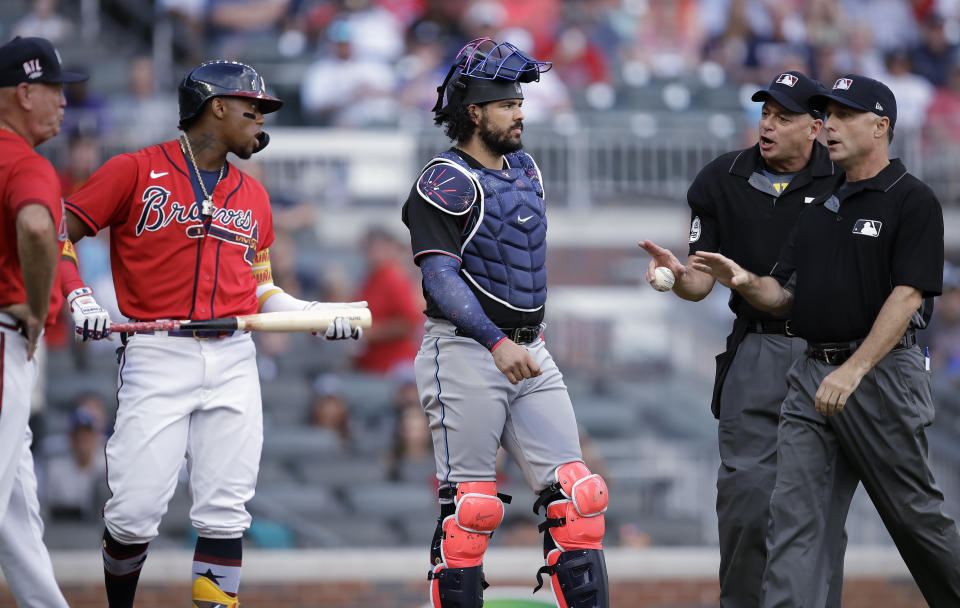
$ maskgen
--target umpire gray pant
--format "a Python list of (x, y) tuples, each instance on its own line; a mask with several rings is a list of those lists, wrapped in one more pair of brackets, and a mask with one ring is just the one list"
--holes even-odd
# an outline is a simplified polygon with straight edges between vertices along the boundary
[(865, 487), (928, 604), (933, 608), (960, 607), (960, 536), (955, 522), (943, 513), (943, 497), (928, 466), (925, 430), (935, 417), (929, 379), (919, 347), (889, 352), (863, 379), (839, 414), (826, 418), (815, 411), (814, 396), (823, 378), (837, 368), (804, 356), (797, 360), (788, 373), (789, 391), (783, 406), (779, 430), (778, 471), (771, 506), (771, 526), (768, 537), (768, 558), (763, 580), (763, 607), (820, 608), (823, 604), (825, 580), (818, 574), (815, 556), (828, 539), (826, 527), (828, 505), (840, 499), (848, 508), (857, 484), (837, 484), (837, 462), (842, 456)]
[[(776, 479), (777, 435), (781, 406), (787, 392), (786, 374), (795, 360), (801, 357), (806, 344), (802, 339), (775, 334), (748, 333), (739, 345), (724, 382), (720, 403), (718, 433), (718, 443), (721, 460), (717, 478), (717, 512), (721, 559), (719, 575), (721, 589), (720, 603), (723, 608), (757, 608), (760, 604), (760, 588), (765, 561), (770, 499)], [(817, 562), (824, 577), (831, 576), (829, 608), (840, 608), (842, 592), (843, 560), (846, 542), (843, 526), (847, 506), (837, 503), (831, 510), (830, 533)]]

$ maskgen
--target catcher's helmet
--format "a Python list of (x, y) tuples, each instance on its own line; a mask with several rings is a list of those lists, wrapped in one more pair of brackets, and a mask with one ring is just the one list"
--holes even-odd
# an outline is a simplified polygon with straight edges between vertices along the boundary
[(507, 99), (523, 99), (520, 83), (537, 82), (542, 72), (547, 72), (553, 63), (537, 61), (513, 45), (507, 42), (497, 43), (489, 38), (481, 38), (472, 41), (461, 49), (442, 84), (437, 88), (438, 99), (433, 111), (437, 117), (447, 116), (456, 105), (482, 103)]
[(218, 96), (229, 96), (253, 98), (260, 101), (260, 111), (264, 114), (276, 111), (283, 105), (283, 101), (267, 94), (262, 77), (251, 66), (236, 61), (216, 60), (202, 63), (190, 70), (178, 87), (180, 127), (187, 121), (199, 115), (208, 99)]

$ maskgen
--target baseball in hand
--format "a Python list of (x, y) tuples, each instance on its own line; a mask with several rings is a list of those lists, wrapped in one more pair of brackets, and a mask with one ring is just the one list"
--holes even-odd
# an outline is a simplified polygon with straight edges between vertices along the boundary
[(659, 266), (654, 269), (655, 278), (651, 284), (654, 289), (662, 292), (670, 290), (674, 284), (675, 280), (675, 277), (672, 271), (668, 267)]

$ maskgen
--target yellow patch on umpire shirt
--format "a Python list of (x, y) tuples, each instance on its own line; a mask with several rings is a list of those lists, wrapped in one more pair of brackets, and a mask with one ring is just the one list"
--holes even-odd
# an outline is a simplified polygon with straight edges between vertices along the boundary
[(782, 194), (782, 192), (786, 189), (790, 182), (786, 181), (787, 182), (773, 182), (772, 185), (778, 194)]

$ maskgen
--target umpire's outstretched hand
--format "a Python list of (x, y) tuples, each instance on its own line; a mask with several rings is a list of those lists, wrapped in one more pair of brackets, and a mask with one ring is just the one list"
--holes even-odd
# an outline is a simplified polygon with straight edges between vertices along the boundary
[(750, 282), (751, 274), (732, 260), (718, 253), (712, 252), (697, 251), (692, 261), (692, 267), (711, 276), (724, 286), (733, 289), (746, 285)]
[(518, 384), (522, 379), (537, 377), (543, 372), (534, 360), (527, 349), (506, 338), (492, 352), (495, 364), (500, 371), (505, 375), (512, 384)]
[(661, 267), (667, 267), (672, 271), (677, 281), (681, 281), (686, 273), (686, 268), (670, 250), (659, 246), (649, 240), (645, 240), (638, 243), (652, 258), (647, 268), (645, 277), (648, 282), (652, 284), (655, 279), (654, 268)]

